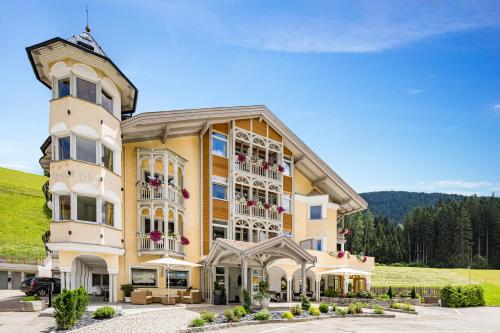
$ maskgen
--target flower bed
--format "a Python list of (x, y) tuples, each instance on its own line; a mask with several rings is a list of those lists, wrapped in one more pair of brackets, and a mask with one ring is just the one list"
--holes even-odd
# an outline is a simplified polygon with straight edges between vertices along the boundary
[[(54, 332), (68, 332), (81, 328), (91, 325), (95, 324), (111, 319), (111, 318), (102, 319), (98, 319), (93, 317), (93, 312), (89, 311), (88, 311), (83, 314), (82, 319), (81, 319), (74, 325), (70, 328), (67, 330), (60, 330), (58, 329)], [(115, 318), (121, 316), (121, 314), (117, 314), (113, 317)]]

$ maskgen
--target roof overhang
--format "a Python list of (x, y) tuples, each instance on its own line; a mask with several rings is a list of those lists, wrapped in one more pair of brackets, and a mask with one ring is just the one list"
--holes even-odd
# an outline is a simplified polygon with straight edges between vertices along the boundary
[(109, 58), (101, 54), (92, 51), (78, 45), (72, 43), (60, 37), (56, 37), (46, 41), (26, 48), (28, 56), (37, 79), (50, 89), (52, 85), (49, 73), (49, 65), (65, 59), (70, 58), (98, 69), (102, 71), (107, 76), (118, 86), (121, 94), (122, 114), (130, 115), (135, 112), (137, 101), (138, 90), (133, 84)]
[(283, 137), (286, 147), (291, 150), (295, 158), (295, 167), (310, 179), (314, 186), (329, 196), (331, 201), (339, 205), (338, 218), (368, 208), (367, 202), (321, 159), (280, 120), (264, 105), (250, 106), (224, 107), (166, 111), (142, 113), (122, 122), (123, 143), (156, 140), (164, 140), (165, 134), (171, 137), (190, 135), (198, 135), (206, 130), (210, 124), (222, 123), (237, 119), (256, 118), (261, 118), (273, 127)]

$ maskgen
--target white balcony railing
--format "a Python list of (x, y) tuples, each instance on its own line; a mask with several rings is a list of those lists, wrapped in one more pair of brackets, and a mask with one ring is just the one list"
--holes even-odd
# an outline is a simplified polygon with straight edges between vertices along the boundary
[(151, 241), (149, 234), (137, 234), (137, 243), (138, 251), (151, 252), (174, 252), (184, 254), (184, 245), (182, 245), (180, 241), (174, 238), (166, 236), (162, 236), (158, 242)]
[(235, 213), (237, 214), (251, 216), (258, 218), (279, 221), (280, 219), (280, 215), (277, 210), (267, 209), (260, 207), (256, 206), (248, 207), (246, 203), (235, 202)]
[(261, 165), (256, 165), (249, 161), (245, 161), (243, 162), (239, 161), (236, 156), (235, 169), (236, 171), (240, 171), (247, 172), (263, 177), (266, 177), (271, 179), (278, 180), (278, 181), (282, 179), (282, 175), (279, 171), (268, 168), (267, 170)]
[(164, 199), (168, 201), (179, 205), (184, 206), (184, 198), (181, 192), (177, 189), (172, 187), (167, 187), (167, 190), (164, 185), (154, 186), (148, 185), (138, 185), (137, 190), (138, 196), (138, 200), (159, 200)]

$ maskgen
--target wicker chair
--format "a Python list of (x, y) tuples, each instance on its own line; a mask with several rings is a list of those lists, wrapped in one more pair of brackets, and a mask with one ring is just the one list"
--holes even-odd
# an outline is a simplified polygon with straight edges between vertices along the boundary
[(201, 301), (201, 294), (199, 290), (190, 290), (192, 291), (187, 291), (182, 293), (182, 295), (181, 299), (183, 303), (192, 304), (199, 304)]
[(148, 290), (142, 290), (138, 291), (133, 291), (131, 294), (131, 303), (134, 304), (143, 305), (150, 304), (154, 301), (153, 300), (152, 292)]

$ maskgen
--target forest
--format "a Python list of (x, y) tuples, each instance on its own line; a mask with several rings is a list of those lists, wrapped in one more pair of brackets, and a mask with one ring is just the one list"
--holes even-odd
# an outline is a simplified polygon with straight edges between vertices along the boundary
[(493, 196), (489, 197), (470, 196), (443, 200), (429, 206), (418, 206), (411, 209), (405, 216), (402, 224), (392, 223), (388, 217), (381, 215), (372, 215), (370, 210), (351, 215), (346, 218), (346, 227), (352, 231), (345, 248), (352, 253), (363, 253), (370, 256), (375, 256), (378, 263), (398, 263), (436, 267), (447, 267), (500, 268), (500, 199)]

